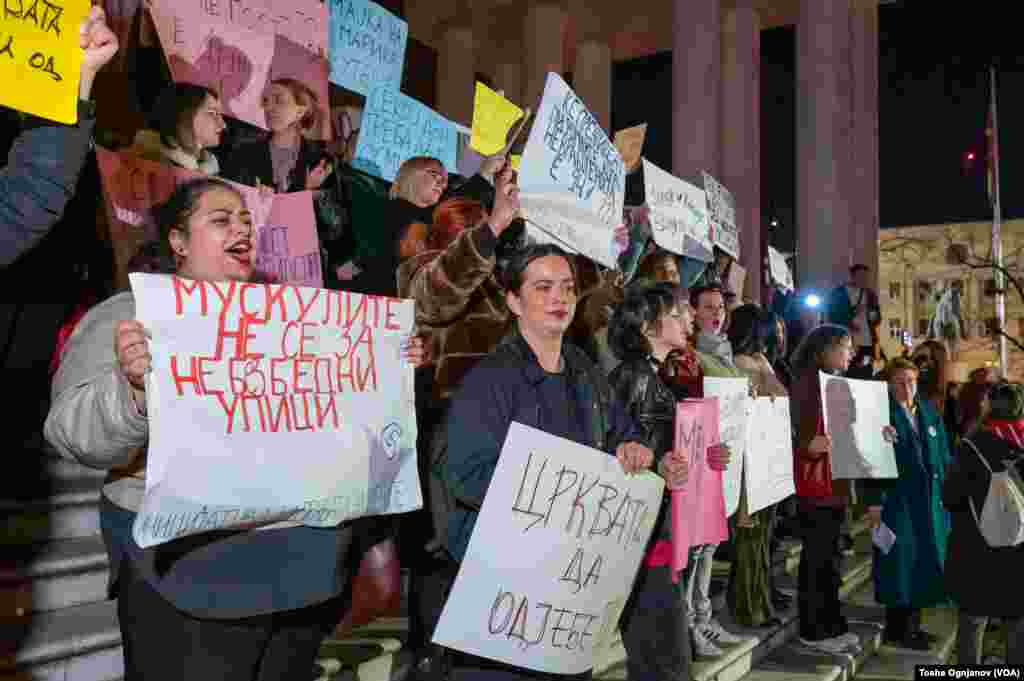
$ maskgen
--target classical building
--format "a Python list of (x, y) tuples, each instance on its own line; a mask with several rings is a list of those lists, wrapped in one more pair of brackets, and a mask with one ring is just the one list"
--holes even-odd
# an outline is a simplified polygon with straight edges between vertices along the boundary
[[(890, 357), (900, 353), (903, 334), (909, 331), (915, 344), (927, 338), (929, 325), (941, 294), (956, 282), (961, 284), (961, 315), (967, 337), (961, 347), (961, 357), (971, 368), (998, 359), (992, 335), (996, 325), (995, 298), (996, 284), (994, 270), (983, 265), (991, 256), (991, 222), (971, 222), (965, 223), (882, 229), (879, 244), (883, 346)], [(1002, 225), (1004, 263), (1010, 272), (1024, 274), (1024, 220), (1013, 220)], [(1024, 341), (1024, 301), (1012, 285), (1008, 284), (1006, 300), (1006, 329), (1009, 334)], [(964, 247), (973, 266), (957, 264), (950, 257), (950, 247), (955, 245)], [(1013, 352), (1010, 361), (1011, 376), (1020, 379), (1024, 363), (1024, 353)]]

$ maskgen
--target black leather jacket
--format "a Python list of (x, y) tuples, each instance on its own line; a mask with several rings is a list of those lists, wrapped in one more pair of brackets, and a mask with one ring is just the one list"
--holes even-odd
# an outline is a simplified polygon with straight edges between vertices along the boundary
[(638, 357), (625, 360), (610, 373), (609, 380), (616, 399), (642, 430), (655, 456), (655, 470), (663, 455), (672, 449), (674, 444), (674, 421), (677, 397), (659, 377), (651, 360)]

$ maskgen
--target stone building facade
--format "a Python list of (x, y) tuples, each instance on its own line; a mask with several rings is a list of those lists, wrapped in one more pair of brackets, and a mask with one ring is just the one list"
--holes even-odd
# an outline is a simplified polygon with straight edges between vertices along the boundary
[[(971, 369), (997, 360), (997, 350), (992, 334), (995, 327), (995, 271), (982, 265), (991, 255), (991, 222), (970, 222), (964, 223), (881, 229), (879, 244), (879, 291), (883, 319), (881, 329), (883, 346), (888, 356), (897, 356), (901, 351), (901, 338), (909, 331), (915, 345), (927, 338), (928, 328), (940, 296), (955, 281), (962, 282), (961, 313), (967, 338), (961, 343), (960, 358)], [(1014, 220), (1002, 224), (1004, 263), (1011, 273), (1024, 275), (1024, 220)], [(1008, 282), (1006, 301), (1006, 332), (1024, 342), (1024, 300)], [(947, 257), (950, 247), (956, 244), (964, 246), (974, 267), (955, 264)], [(1015, 381), (1024, 378), (1024, 353), (1011, 352), (1010, 375)]]

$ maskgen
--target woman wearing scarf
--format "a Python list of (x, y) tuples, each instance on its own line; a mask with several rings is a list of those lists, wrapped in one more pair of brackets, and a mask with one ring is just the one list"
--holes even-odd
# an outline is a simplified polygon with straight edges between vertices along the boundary
[[(718, 644), (735, 644), (741, 642), (741, 638), (726, 630), (713, 616), (710, 593), (713, 559), (718, 544), (707, 544), (691, 548), (685, 575), (686, 581), (686, 600), (695, 652), (698, 657), (718, 657), (723, 654)], [(744, 374), (735, 367), (731, 346), (723, 331), (726, 313), (722, 288), (716, 284), (692, 289), (690, 295), (691, 306), (695, 309), (696, 345), (698, 360), (704, 376), (724, 378), (744, 378)]]
[(997, 384), (990, 389), (981, 427), (965, 438), (947, 473), (942, 499), (951, 516), (952, 531), (949, 537), (946, 565), (946, 586), (959, 607), (958, 660), (960, 664), (978, 664), (982, 662), (984, 633), (990, 617), (1001, 617), (1008, 632), (1006, 664), (1024, 665), (1024, 591), (1019, 588), (1020, 575), (1024, 573), (1024, 546), (991, 548), (979, 531), (973, 512), (981, 513), (986, 501), (992, 475), (1001, 473), (1013, 465), (1019, 472), (1024, 462), (1024, 387), (1013, 384)]
[(883, 525), (895, 535), (895, 542), (887, 553), (875, 547), (874, 567), (875, 599), (886, 607), (886, 626), (883, 639), (888, 644), (919, 651), (927, 651), (935, 639), (920, 628), (921, 609), (938, 605), (947, 600), (943, 570), (950, 519), (942, 505), (942, 488), (950, 456), (947, 436), (941, 416), (928, 399), (917, 394), (918, 370), (914, 363), (904, 359), (892, 360), (886, 372), (890, 393), (890, 419), (897, 433), (894, 445), (898, 475), (897, 479), (875, 480), (863, 486), (871, 527)]

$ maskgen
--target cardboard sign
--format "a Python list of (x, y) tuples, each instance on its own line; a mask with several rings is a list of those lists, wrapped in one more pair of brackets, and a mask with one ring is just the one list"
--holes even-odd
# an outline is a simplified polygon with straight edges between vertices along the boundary
[(618, 254), (614, 233), (622, 221), (625, 187), (625, 167), (621, 157), (604, 132), (597, 120), (558, 74), (548, 73), (542, 101), (524, 151), (518, 177), (522, 212), (527, 224), (529, 237), (533, 240), (557, 244), (571, 252), (580, 253), (609, 268), (615, 268)]
[(577, 674), (589, 670), (612, 641), (661, 507), (664, 482), (651, 472), (627, 477), (617, 460), (607, 454), (514, 422), (509, 430), (451, 594), (446, 603), (434, 635), (434, 643), (527, 669), (558, 674)]
[(457, 171), (458, 131), (452, 122), (409, 96), (380, 85), (372, 91), (364, 111), (353, 166), (388, 181), (394, 180), (402, 163), (410, 158), (424, 155), (438, 159), (451, 174)]
[(684, 488), (672, 491), (671, 501), (672, 543), (672, 569), (675, 576), (687, 566), (690, 547), (719, 543), (729, 538), (725, 511), (722, 472), (714, 470), (707, 463), (707, 448), (719, 443), (719, 399), (686, 400), (677, 404), (675, 454), (686, 458), (689, 463), (689, 478)]
[(890, 422), (888, 386), (885, 382), (842, 378), (819, 372), (826, 430), (832, 439), (831, 470), (833, 479), (894, 478), (898, 476), (893, 445), (884, 439), (883, 430)]
[(639, 166), (646, 134), (647, 123), (639, 125), (617, 131), (614, 135), (614, 145), (622, 157), (627, 173), (633, 172)]
[(328, 19), (326, 6), (318, 0), (295, 0), (284, 4), (266, 0), (199, 0), (191, 3), (178, 0), (151, 0), (150, 11), (174, 80), (205, 85), (219, 94), (225, 114), (265, 129), (267, 125), (261, 102), (272, 80), (290, 78), (300, 81), (317, 94), (322, 122), (329, 120), (327, 44)]
[(0, 83), (0, 105), (66, 124), (76, 124), (82, 58), (83, 52), (79, 44), (79, 29), (91, 6), (90, 0), (6, 0), (0, 18)]
[(795, 494), (793, 450), (789, 398), (760, 397), (752, 401), (752, 415), (747, 434), (744, 462), (748, 511), (752, 514)]
[[(114, 255), (118, 286), (128, 285), (127, 270), (129, 263), (145, 243), (159, 240), (159, 231), (152, 214), (153, 208), (167, 200), (177, 186), (203, 174), (145, 160), (130, 154), (96, 148)], [(256, 269), (262, 278), (279, 282), (320, 287), (323, 281), (318, 237), (311, 192), (274, 195), (268, 198), (262, 197), (257, 189), (234, 183), (229, 183), (242, 194), (256, 229)]]
[(736, 218), (735, 200), (732, 194), (720, 183), (708, 173), (702, 172), (703, 182), (709, 208), (713, 243), (737, 260), (740, 256), (740, 248)]
[(513, 126), (524, 114), (522, 109), (478, 81), (475, 86), (474, 109), (470, 147), (484, 156), (496, 155), (506, 147), (506, 139)]
[(422, 506), (416, 457), (416, 429), (412, 368), (401, 358), (401, 346), (413, 327), (413, 302), (301, 287), (223, 282), (194, 282), (171, 275), (131, 274), (137, 317), (149, 331), (153, 370), (148, 379), (146, 395), (150, 429), (145, 493), (132, 530), (136, 542), (144, 548), (193, 534), (224, 529), (248, 529), (281, 521), (328, 528), (355, 517), (411, 511)]
[(330, 14), (330, 81), (367, 97), (375, 87), (381, 86), (396, 91), (401, 87), (408, 34), (408, 24), (370, 0), (327, 0)]
[(704, 398), (719, 398), (719, 434), (722, 443), (728, 445), (733, 455), (727, 470), (721, 473), (723, 494), (726, 516), (731, 516), (738, 510), (740, 500), (744, 459), (747, 446), (747, 433), (751, 417), (752, 401), (749, 395), (750, 386), (748, 378), (738, 379), (704, 377)]
[(769, 245), (769, 265), (771, 277), (776, 283), (788, 291), (794, 290), (794, 282), (792, 272), (784, 256), (774, 248)]
[(687, 255), (691, 249), (687, 248), (687, 242), (695, 242), (710, 253), (711, 247), (709, 216), (705, 191), (669, 174), (643, 158), (646, 206), (650, 209), (650, 220), (654, 239), (660, 247), (680, 255)]

